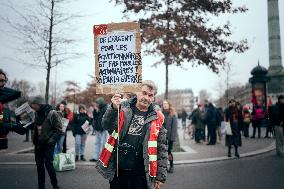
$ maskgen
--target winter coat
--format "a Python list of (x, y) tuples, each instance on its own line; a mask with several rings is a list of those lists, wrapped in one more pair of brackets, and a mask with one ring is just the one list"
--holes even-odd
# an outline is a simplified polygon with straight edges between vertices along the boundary
[(284, 113), (283, 108), (284, 110), (284, 106), (283, 104), (281, 109), (281, 104), (277, 103), (276, 104), (270, 107), (268, 111), (269, 119), (271, 127), (272, 126), (278, 126), (282, 124), (283, 129), (284, 127)]
[(204, 129), (205, 127), (204, 117), (204, 113), (201, 112), (201, 110), (197, 109), (193, 111), (192, 114), (193, 115), (192, 118), (192, 123), (196, 129)]
[[(60, 115), (54, 110), (53, 111), (51, 105), (45, 104), (47, 105), (43, 105), (41, 109), (35, 113), (34, 133), (33, 142), (35, 146), (40, 145), (50, 145), (54, 146), (60, 137), (62, 134), (63, 136), (62, 128), (62, 124)], [(38, 126), (41, 125), (42, 127), (41, 134), (39, 137), (37, 126)]]
[(177, 117), (174, 115), (170, 115), (169, 113), (163, 112), (163, 113), (165, 116), (164, 126), (167, 130), (167, 140), (172, 141), (176, 141), (177, 135)]
[(74, 136), (78, 134), (79, 135), (81, 135), (86, 134), (82, 128), (81, 127), (87, 120), (90, 124), (90, 119), (86, 113), (76, 113), (73, 118), (73, 121), (71, 127), (73, 135)]
[(226, 135), (226, 138), (225, 145), (228, 146), (232, 145), (241, 146), (242, 144), (241, 136), (240, 131), (240, 127), (241, 125), (240, 120), (242, 120), (242, 112), (236, 108), (235, 108), (230, 107), (225, 110), (225, 120), (226, 122), (230, 122), (231, 129), (232, 131), (232, 135)]
[(217, 114), (217, 109), (212, 105), (208, 105), (207, 112), (206, 110), (205, 117), (205, 123), (208, 125), (216, 127), (218, 123), (219, 117), (218, 112)]
[(94, 130), (101, 132), (104, 130), (102, 126), (102, 120), (103, 116), (106, 111), (107, 107), (107, 105), (103, 98), (98, 98), (96, 101), (96, 102), (99, 106), (99, 110), (98, 113), (95, 109), (93, 112), (93, 118)]
[(264, 119), (265, 116), (265, 112), (262, 107), (256, 105), (253, 107), (252, 116), (253, 121), (259, 121), (263, 119)]
[[(143, 148), (143, 155), (145, 170), (147, 181), (148, 189), (153, 189), (155, 180), (162, 181), (160, 182), (165, 182), (166, 178), (167, 170), (167, 160), (168, 156), (167, 154), (166, 135), (167, 131), (163, 126), (161, 129), (158, 136), (157, 157), (158, 165), (157, 172), (157, 176), (154, 178), (149, 176), (149, 167), (148, 146), (148, 142), (150, 135), (150, 122), (158, 118), (157, 114), (152, 105), (149, 108), (149, 112), (145, 120), (144, 125), (147, 129), (146, 132), (145, 137), (142, 144)], [(130, 106), (136, 104), (137, 98), (136, 97), (126, 101), (121, 104), (121, 110), (124, 111), (124, 123), (120, 132), (119, 135), (120, 140), (122, 141), (126, 135), (132, 119), (133, 112)], [(103, 128), (107, 130), (111, 134), (117, 127), (117, 117), (118, 113), (117, 110), (112, 108), (113, 107), (109, 105), (103, 117), (102, 124)], [(102, 163), (99, 160), (96, 166), (99, 173), (105, 178), (112, 181), (116, 172), (115, 162), (116, 156), (116, 151), (114, 151), (111, 156), (110, 160), (107, 167), (104, 167)]]
[(187, 116), (188, 116), (186, 112), (187, 111), (182, 111), (181, 116), (182, 121), (186, 121)]

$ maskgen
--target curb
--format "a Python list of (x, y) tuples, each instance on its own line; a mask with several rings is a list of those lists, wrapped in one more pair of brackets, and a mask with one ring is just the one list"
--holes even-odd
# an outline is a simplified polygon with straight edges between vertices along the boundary
[[(209, 158), (193, 160), (188, 160), (174, 161), (174, 165), (178, 165), (193, 164), (208, 163), (220, 161), (233, 160), (238, 158), (232, 157), (230, 158), (226, 156), (222, 156), (220, 157)], [(258, 155), (265, 153), (267, 153), (275, 149), (275, 146), (273, 141), (268, 147), (258, 150), (241, 154), (240, 153), (240, 158), (250, 157)], [(0, 165), (36, 165), (35, 162), (0, 162)], [(75, 166), (95, 166), (96, 164), (97, 163), (85, 162), (79, 162), (75, 164), (77, 165)]]
[[(234, 157), (221, 156), (221, 157), (208, 158), (202, 159), (192, 160), (188, 160), (174, 161), (174, 165), (182, 165), (189, 164), (206, 163), (221, 161), (228, 160), (239, 159)], [(273, 141), (268, 147), (258, 150), (241, 154), (240, 153), (240, 158), (250, 157), (258, 155), (265, 153), (267, 153), (275, 149), (275, 146)]]

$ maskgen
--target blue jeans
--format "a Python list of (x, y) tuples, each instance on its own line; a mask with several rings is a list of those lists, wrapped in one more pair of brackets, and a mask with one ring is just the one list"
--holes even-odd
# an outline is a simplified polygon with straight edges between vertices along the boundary
[(55, 154), (57, 154), (62, 153), (63, 145), (65, 137), (65, 135), (64, 135), (60, 137), (55, 146), (54, 153)]
[(85, 134), (81, 135), (77, 134), (75, 136), (75, 150), (76, 156), (80, 156), (78, 155), (84, 156), (85, 151), (85, 147), (87, 135)]
[(105, 144), (107, 140), (108, 136), (108, 132), (106, 130), (101, 132), (99, 131), (95, 131), (95, 151), (93, 157), (93, 159), (98, 160), (99, 158), (99, 156), (101, 152), (102, 151)]

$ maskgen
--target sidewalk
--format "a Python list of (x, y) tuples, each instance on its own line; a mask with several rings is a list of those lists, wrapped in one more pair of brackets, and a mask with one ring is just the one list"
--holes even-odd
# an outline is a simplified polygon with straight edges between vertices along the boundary
[[(181, 129), (178, 130), (179, 137), (179, 141), (181, 148), (186, 152), (174, 152), (174, 164), (184, 164), (201, 163), (205, 162), (226, 160), (230, 159), (234, 159), (234, 149), (232, 149), (232, 158), (227, 158), (227, 148), (224, 143), (224, 137), (222, 138), (222, 142), (219, 144), (209, 146), (205, 144), (195, 144), (195, 140), (191, 139), (184, 140)], [(32, 151), (33, 147), (32, 142), (23, 142), (25, 136), (18, 135), (14, 133), (9, 133), (9, 146), (8, 150), (0, 150), (0, 164), (34, 164), (34, 156)], [(239, 149), (239, 151), (241, 158), (267, 152), (273, 150), (275, 145), (274, 139), (269, 139), (263, 138), (265, 134), (265, 128), (262, 128), (262, 137), (261, 139), (242, 138), (243, 145)], [(95, 136), (89, 135), (87, 139), (86, 150), (85, 156), (87, 160), (91, 159), (94, 151), (94, 142)], [(69, 151), (74, 152), (74, 138), (69, 130), (67, 138), (67, 146)], [(88, 161), (84, 162), (80, 161), (76, 163), (79, 165), (94, 165), (94, 163)], [(180, 120), (179, 122), (179, 128), (180, 126)], [(249, 131), (252, 133), (252, 130)]]
[[(194, 139), (183, 139), (183, 131), (181, 128), (181, 122), (179, 119), (179, 128), (178, 130), (180, 147), (186, 152), (175, 152), (174, 155), (175, 164), (203, 163), (204, 162), (219, 161), (224, 160), (235, 159), (234, 154), (234, 149), (232, 146), (232, 157), (230, 158), (227, 157), (227, 148), (225, 145), (225, 136), (222, 137), (221, 143), (214, 145), (196, 144)], [(261, 138), (254, 138), (254, 139), (242, 137), (242, 147), (239, 147), (240, 158), (256, 155), (263, 153), (268, 152), (275, 149), (275, 140), (272, 138), (264, 138), (266, 130), (266, 128), (261, 128)], [(251, 126), (249, 132), (251, 137), (252, 130)]]

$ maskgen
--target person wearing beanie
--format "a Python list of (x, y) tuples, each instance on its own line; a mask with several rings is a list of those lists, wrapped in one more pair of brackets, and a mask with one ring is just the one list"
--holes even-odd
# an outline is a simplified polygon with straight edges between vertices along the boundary
[(107, 104), (104, 98), (102, 97), (98, 97), (95, 101), (93, 115), (93, 125), (95, 138), (94, 153), (92, 159), (90, 159), (91, 162), (95, 162), (99, 159), (99, 155), (100, 155), (103, 148), (107, 140), (108, 136), (109, 136), (107, 131), (103, 129), (102, 124), (102, 119), (105, 112), (107, 108)]
[(59, 114), (54, 110), (53, 110), (51, 105), (45, 103), (44, 99), (40, 96), (37, 96), (32, 99), (31, 104), (32, 109), (36, 112), (35, 113), (34, 132), (33, 141), (35, 148), (34, 152), (35, 154), (35, 159), (37, 168), (38, 180), (38, 189), (45, 189), (45, 168), (46, 168), (50, 178), (53, 189), (57, 189), (59, 188), (55, 170), (53, 166), (53, 158), (55, 145), (63, 133), (62, 128), (61, 118)]
[(82, 129), (82, 125), (87, 121), (90, 123), (91, 120), (90, 119), (86, 112), (86, 108), (85, 105), (81, 104), (79, 106), (79, 113), (74, 114), (74, 118), (71, 126), (73, 135), (75, 138), (75, 151), (76, 155), (75, 157), (75, 161), (77, 161), (79, 160), (79, 156), (81, 161), (86, 161), (85, 156), (84, 158), (86, 140), (87, 138), (87, 133)]
[(45, 101), (43, 97), (41, 96), (34, 96), (36, 97), (32, 98), (31, 104), (44, 105), (45, 103)]
[(268, 112), (270, 123), (274, 128), (275, 132), (276, 151), (276, 155), (283, 158), (284, 156), (284, 95), (280, 95), (278, 98), (278, 101), (272, 106), (268, 109)]

